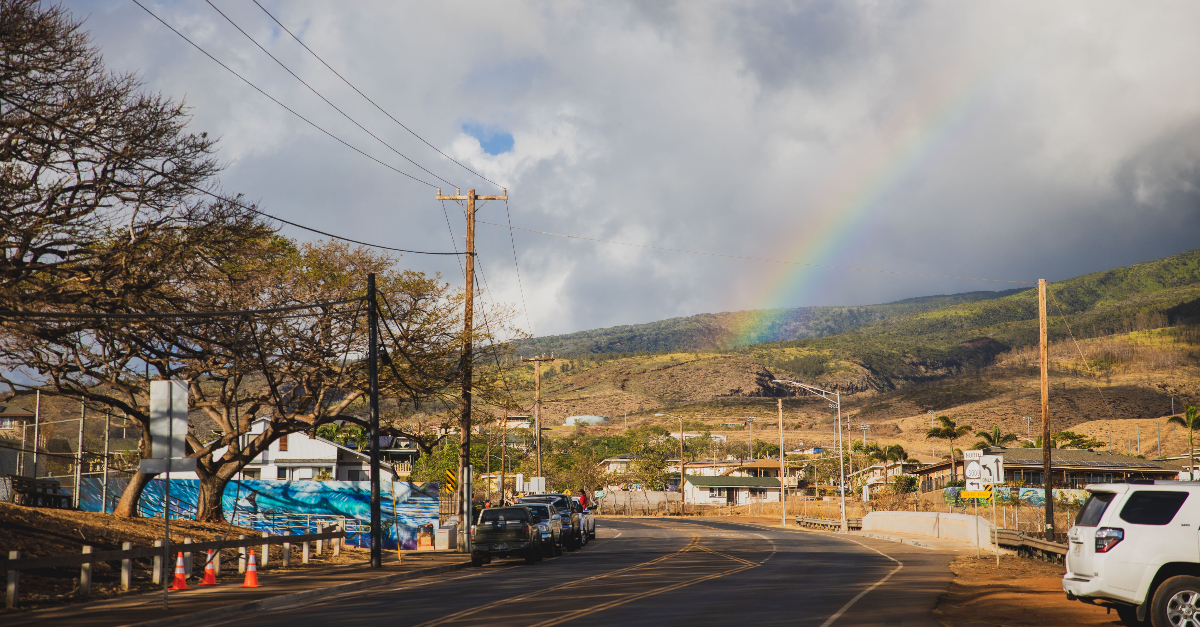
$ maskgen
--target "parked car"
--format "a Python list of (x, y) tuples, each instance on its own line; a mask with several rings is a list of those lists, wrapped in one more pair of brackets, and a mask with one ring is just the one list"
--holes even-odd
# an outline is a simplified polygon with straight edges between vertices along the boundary
[(595, 519), (594, 511), (587, 507), (583, 507), (578, 497), (572, 497), (573, 501), (580, 506), (581, 511), (582, 525), (581, 525), (587, 540), (594, 540), (596, 536)]
[(552, 494), (538, 494), (526, 495), (518, 499), (518, 503), (547, 503), (556, 508), (561, 517), (563, 540), (563, 546), (567, 549), (572, 551), (582, 548), (587, 542), (589, 538), (582, 530), (582, 509), (577, 502), (565, 494), (554, 493)]
[(1068, 533), (1069, 548), (1064, 561), (1067, 570), (1062, 583), (1068, 598), (1114, 609), (1124, 624), (1157, 627), (1195, 625), (1200, 621), (1200, 549), (1197, 529), (1200, 524), (1200, 482), (1133, 480), (1128, 483), (1087, 485), (1089, 496)]
[(542, 560), (541, 534), (538, 527), (540, 519), (528, 506), (516, 506), (484, 509), (480, 512), (477, 522), (471, 528), (472, 551), (471, 556), (472, 565), (480, 566), (494, 558), (523, 557), (527, 565)]
[(528, 508), (541, 520), (536, 524), (539, 530), (543, 554), (547, 556), (557, 556), (563, 554), (563, 541), (561, 517), (557, 510), (547, 503), (523, 503)]

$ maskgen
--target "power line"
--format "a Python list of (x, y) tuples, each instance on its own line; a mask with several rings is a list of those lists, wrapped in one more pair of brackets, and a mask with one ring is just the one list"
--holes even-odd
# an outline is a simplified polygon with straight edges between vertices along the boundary
[(1036, 284), (1036, 282), (933, 274), (840, 266), (790, 261), (697, 251), (623, 242), (557, 233), (481, 221), (477, 220), (477, 224), (483, 224), (547, 235), (634, 247), (707, 256), (765, 262), (811, 267), (914, 276), (1022, 284)]
[(439, 176), (402, 153), (366, 128), (361, 124), (330, 101), (323, 95), (300, 77), (260, 44), (226, 14), (213, 4), (210, 0), (206, 0), (207, 4), (223, 17), (257, 47), (313, 93), (356, 126), (378, 141), (390, 150), (413, 165), (419, 168), (440, 181), (450, 185), (454, 184)]
[[(242, 203), (230, 198), (222, 196), (198, 186), (184, 183), (179, 184), (201, 194), (229, 203), (242, 209), (267, 218), (304, 230), (335, 239), (369, 247), (403, 253), (431, 255), (457, 255), (462, 254), (457, 252), (437, 252), (410, 250), (370, 243), (333, 234), (278, 217)], [(121, 156), (122, 151), (105, 146), (84, 135), (54, 121), (13, 100), (7, 100), (9, 104), (45, 122), (88, 143), (98, 150)], [(160, 171), (155, 166), (139, 161), (135, 162), (151, 170)]]
[(256, 5), (315, 58), (348, 86), (361, 96), (387, 117), (438, 153), (469, 172), (497, 187), (502, 186), (446, 154), (394, 117), (371, 99), (327, 63), (268, 11), (257, 0), (253, 0)]
[(516, 275), (518, 279), (519, 291), (526, 317), (530, 335), (534, 335), (534, 330), (528, 310), (527, 305), (523, 291), (523, 283), (520, 274), (517, 252), (515, 246), (515, 239), (511, 222), (511, 214), (509, 208), (509, 204), (506, 198), (505, 202), (506, 214), (510, 237), (510, 242), (512, 247), (514, 263), (516, 270)]
[(436, 188), (437, 186), (398, 169), (384, 162), (356, 147), (311, 121), (269, 94), (222, 62), (147, 8), (137, 0), (131, 0), (155, 19), (179, 36), (203, 54), (254, 89), (309, 125), (354, 151), (383, 166), (417, 182)]
[[(186, 312), (127, 314), (70, 312), (37, 312), (0, 310), (0, 318), (12, 318), (25, 319), (36, 318), (59, 319), (182, 319), (205, 318), (238, 317), (277, 313), (360, 302), (361, 298), (254, 310), (223, 311), (209, 312)], [(324, 314), (309, 314), (310, 316)]]

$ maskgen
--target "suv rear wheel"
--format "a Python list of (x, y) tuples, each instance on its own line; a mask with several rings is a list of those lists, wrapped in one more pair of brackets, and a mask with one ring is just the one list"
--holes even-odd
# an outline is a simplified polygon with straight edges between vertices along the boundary
[(1175, 576), (1167, 580), (1155, 591), (1150, 612), (1152, 626), (1157, 627), (1200, 627), (1200, 578), (1189, 576)]

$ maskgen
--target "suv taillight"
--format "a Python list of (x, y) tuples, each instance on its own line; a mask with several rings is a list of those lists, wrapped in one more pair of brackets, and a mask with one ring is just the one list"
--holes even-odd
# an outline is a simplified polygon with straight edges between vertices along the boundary
[(1107, 527), (1098, 529), (1095, 533), (1095, 553), (1106, 553), (1123, 540), (1124, 536), (1123, 530), (1119, 528), (1110, 528)]

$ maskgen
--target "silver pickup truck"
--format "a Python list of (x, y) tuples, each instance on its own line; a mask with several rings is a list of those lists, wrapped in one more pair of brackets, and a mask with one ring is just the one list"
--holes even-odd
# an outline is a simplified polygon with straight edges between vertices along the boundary
[(530, 494), (519, 498), (517, 503), (546, 503), (557, 509), (561, 517), (563, 546), (568, 550), (572, 551), (582, 548), (594, 535), (594, 519), (589, 513), (585, 515), (584, 510), (576, 500), (568, 495), (556, 493)]

